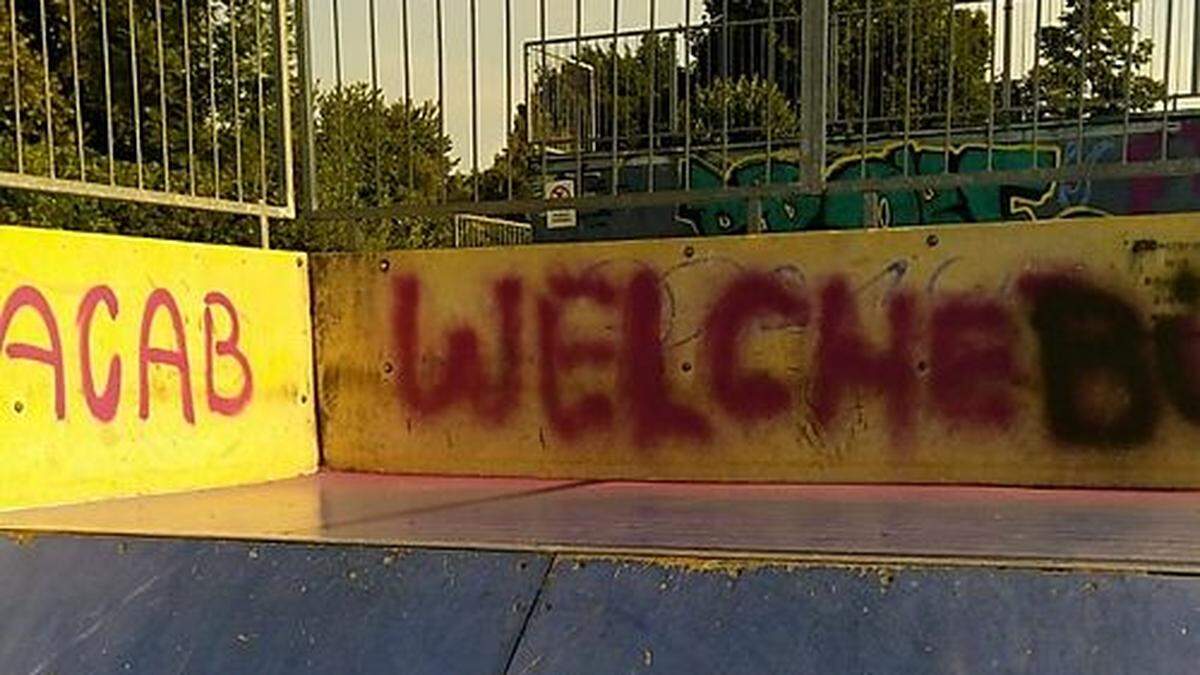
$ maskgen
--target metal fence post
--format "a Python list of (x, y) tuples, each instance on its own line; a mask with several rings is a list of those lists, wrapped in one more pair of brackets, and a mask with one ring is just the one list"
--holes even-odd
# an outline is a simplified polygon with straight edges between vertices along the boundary
[(801, 146), (802, 152), (800, 177), (806, 189), (816, 192), (824, 188), (828, 72), (827, 68), (829, 0), (803, 0), (801, 10), (801, 56), (800, 69), (801, 111)]
[(296, 11), (297, 39), (297, 55), (299, 66), (299, 105), (300, 111), (299, 140), (301, 197), (299, 211), (306, 215), (316, 210), (318, 206), (316, 187), (312, 77), (312, 51), (310, 13), (307, 0), (295, 0)]
[(750, 234), (761, 234), (766, 231), (763, 208), (763, 202), (761, 198), (755, 197), (748, 200), (748, 215), (747, 232)]

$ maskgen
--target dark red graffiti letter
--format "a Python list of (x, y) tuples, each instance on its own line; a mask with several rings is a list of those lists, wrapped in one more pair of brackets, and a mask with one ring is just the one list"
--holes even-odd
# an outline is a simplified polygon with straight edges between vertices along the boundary
[(603, 307), (614, 306), (616, 293), (608, 281), (592, 276), (574, 277), (564, 274), (553, 274), (549, 279), (550, 294), (539, 300), (540, 379), (540, 392), (546, 415), (555, 431), (568, 439), (574, 439), (589, 430), (606, 428), (611, 425), (613, 417), (613, 404), (606, 394), (595, 392), (583, 394), (573, 405), (564, 402), (560, 382), (561, 373), (586, 365), (596, 366), (611, 363), (615, 356), (615, 349), (611, 342), (596, 340), (563, 341), (561, 324), (564, 307), (567, 303), (578, 300), (588, 300)]
[[(147, 299), (142, 319), (139, 347), (139, 415), (142, 420), (148, 419), (150, 412), (149, 370), (152, 363), (174, 367), (179, 373), (180, 390), (184, 420), (193, 425), (195, 421), (189, 362), (182, 317), (173, 296), (165, 289), (160, 288), (153, 291)], [(175, 343), (175, 349), (163, 349), (150, 346), (151, 331), (156, 313), (160, 308), (166, 310), (171, 321)]]
[(55, 411), (57, 419), (62, 420), (66, 414), (64, 367), (60, 335), (56, 320), (47, 300), (38, 290), (30, 286), (21, 286), (13, 291), (7, 300), (0, 315), (0, 345), (4, 342), (13, 317), (23, 307), (28, 307), (38, 314), (46, 328), (50, 344), (48, 349), (24, 343), (12, 343), (7, 345), (5, 352), (10, 358), (35, 361), (53, 367), (55, 375)]
[(1159, 320), (1155, 327), (1155, 341), (1159, 374), (1167, 396), (1184, 418), (1193, 423), (1200, 423), (1200, 324), (1194, 316), (1173, 316)]
[(719, 405), (732, 415), (743, 420), (766, 419), (782, 412), (791, 404), (791, 395), (786, 384), (764, 373), (747, 371), (740, 367), (739, 346), (745, 330), (756, 317), (779, 316), (797, 325), (807, 325), (809, 318), (808, 302), (770, 276), (753, 272), (742, 276), (725, 289), (712, 308), (706, 320), (704, 354), (707, 369), (710, 374), (712, 393)]
[(496, 283), (493, 290), (500, 321), (499, 349), (500, 355), (500, 372), (498, 380), (494, 385), (486, 381), (476, 331), (467, 325), (453, 329), (448, 333), (444, 367), (439, 381), (427, 390), (420, 385), (420, 283), (414, 276), (399, 276), (393, 283), (393, 321), (395, 341), (399, 362), (399, 388), (401, 397), (409, 408), (419, 415), (432, 416), (442, 412), (460, 401), (469, 401), (480, 418), (492, 423), (502, 423), (519, 404), (521, 359), (520, 342), (522, 328), (520, 313), (522, 286), (519, 279), (505, 278)]
[(817, 357), (817, 372), (814, 387), (814, 409), (818, 422), (828, 426), (838, 415), (843, 397), (847, 391), (856, 388), (874, 389), (886, 397), (889, 424), (898, 441), (905, 441), (913, 426), (916, 380), (911, 353), (914, 329), (914, 300), (909, 294), (893, 294), (888, 303), (888, 315), (891, 333), (890, 346), (886, 351), (873, 353), (862, 333), (854, 300), (844, 279), (834, 278), (823, 289)]
[(625, 309), (624, 326), (625, 337), (621, 362), (621, 377), (622, 391), (629, 405), (633, 417), (635, 441), (642, 445), (652, 445), (663, 437), (674, 435), (706, 441), (712, 432), (706, 419), (696, 411), (672, 400), (665, 374), (663, 347), (661, 339), (661, 290), (657, 276), (653, 271), (645, 270), (635, 275), (629, 286)]
[(1159, 410), (1154, 388), (1145, 329), (1135, 309), (1114, 295), (1067, 276), (1031, 275), (1021, 279), (1020, 290), (1032, 303), (1032, 325), (1039, 339), (1046, 414), (1051, 432), (1059, 440), (1074, 444), (1116, 447), (1128, 446), (1149, 440), (1157, 423)]
[(500, 316), (500, 374), (497, 384), (489, 388), (480, 388), (476, 401), (476, 409), (482, 418), (493, 423), (502, 423), (515, 409), (519, 402), (521, 389), (521, 368), (522, 364), (521, 337), (523, 329), (521, 310), (522, 284), (520, 279), (509, 277), (498, 280), (493, 287), (494, 302)]
[[(250, 363), (240, 347), (240, 325), (237, 310), (227, 296), (219, 292), (210, 292), (205, 297), (204, 328), (206, 351), (206, 395), (209, 408), (216, 413), (229, 416), (235, 415), (242, 411), (253, 397), (253, 377)], [(240, 391), (232, 397), (224, 396), (216, 391), (214, 372), (216, 357), (225, 357), (233, 359), (242, 371), (242, 385)], [(212, 306), (219, 306), (224, 310), (230, 322), (229, 336), (224, 339), (214, 341), (214, 324)]]
[(932, 318), (932, 333), (930, 387), (935, 408), (948, 419), (983, 426), (1004, 428), (1014, 418), (1015, 410), (1011, 389), (1015, 375), (1014, 345), (1017, 338), (1017, 329), (1012, 317), (1003, 305), (995, 301), (962, 297), (949, 300), (936, 309)]
[(116, 417), (121, 389), (121, 358), (115, 354), (109, 361), (108, 374), (103, 394), (96, 393), (92, 367), (90, 334), (95, 311), (100, 302), (104, 303), (111, 319), (116, 319), (119, 309), (119, 304), (116, 296), (110, 287), (102, 285), (89, 289), (82, 299), (77, 315), (77, 325), (80, 332), (79, 340), (82, 389), (87, 406), (94, 417), (101, 422), (110, 422)]

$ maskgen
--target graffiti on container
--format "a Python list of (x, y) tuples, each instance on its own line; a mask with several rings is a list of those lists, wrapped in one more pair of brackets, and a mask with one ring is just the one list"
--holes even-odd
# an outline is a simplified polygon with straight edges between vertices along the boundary
[[(834, 163), (826, 173), (827, 182), (981, 172), (991, 170), (1046, 168), (1057, 166), (1060, 152), (1055, 146), (1042, 146), (1035, 153), (1032, 147), (965, 145), (946, 151), (945, 147), (898, 143), (861, 156), (847, 156)], [(1034, 218), (1036, 208), (1054, 198), (1055, 184), (1039, 183), (1029, 185), (983, 184), (933, 190), (904, 190), (880, 194), (880, 226), (986, 222)], [(864, 227), (863, 197), (858, 192), (820, 195), (797, 194), (766, 198), (762, 203), (762, 214), (767, 231), (794, 231), (816, 229), (854, 229)], [(703, 159), (693, 160), (689, 179), (693, 190), (795, 183), (801, 179), (798, 163), (782, 158), (754, 157), (735, 164), (725, 177)], [(744, 199), (679, 207), (679, 218), (699, 234), (718, 234), (745, 227), (748, 206)]]

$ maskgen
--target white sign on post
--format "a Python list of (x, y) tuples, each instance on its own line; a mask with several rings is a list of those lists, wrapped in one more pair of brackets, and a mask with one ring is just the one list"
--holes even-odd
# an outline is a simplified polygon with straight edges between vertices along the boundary
[[(577, 226), (577, 214), (575, 209), (561, 209), (546, 211), (546, 228), (551, 229), (573, 228)], [(571, 199), (575, 197), (575, 184), (573, 180), (553, 180), (547, 182), (545, 186), (545, 195), (548, 200), (556, 200)]]

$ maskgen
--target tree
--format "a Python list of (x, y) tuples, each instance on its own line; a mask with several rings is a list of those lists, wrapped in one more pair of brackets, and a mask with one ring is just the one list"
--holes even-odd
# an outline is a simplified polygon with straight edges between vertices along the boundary
[[(678, 81), (682, 74), (673, 37), (646, 34), (635, 45), (599, 43), (582, 46), (577, 57), (547, 59), (544, 65), (534, 56), (536, 66), (532, 95), (532, 138), (562, 152), (572, 151), (577, 137), (585, 146), (584, 150), (612, 149), (614, 115), (616, 120), (618, 146), (623, 149), (643, 149), (649, 146), (652, 117), (655, 135), (661, 138), (678, 131), (677, 98), (672, 97), (672, 91), (681, 92)], [(614, 98), (614, 70), (616, 79), (616, 94)]]
[[(1040, 31), (1041, 59), (1037, 97), (1042, 111), (1051, 117), (1075, 117), (1081, 113), (1087, 117), (1111, 116), (1121, 114), (1127, 105), (1131, 111), (1146, 111), (1161, 102), (1165, 89), (1163, 82), (1137, 73), (1151, 62), (1153, 47), (1152, 39), (1138, 39), (1136, 29), (1125, 21), (1137, 0), (1066, 0), (1066, 8), (1058, 25), (1042, 27)], [(1023, 83), (1023, 98), (1031, 104), (1034, 98), (1032, 78)]]
[[(873, 0), (869, 5), (861, 0), (832, 0), (830, 8), (830, 123), (860, 132), (864, 111), (872, 132), (901, 129), (907, 105), (910, 122), (916, 129), (945, 118), (948, 102), (956, 125), (986, 118), (989, 92), (987, 70), (990, 60), (991, 31), (984, 11), (950, 7), (946, 0)], [(775, 0), (773, 25), (759, 22), (770, 17), (771, 5), (764, 0), (705, 0), (706, 23), (693, 42), (696, 78), (706, 84), (725, 78), (757, 77), (772, 79), (798, 110), (801, 72), (799, 67), (803, 36), (799, 18), (802, 0)], [(730, 26), (725, 26), (727, 8)]]
[[(259, 153), (266, 159), (266, 194), (277, 204), (284, 188), (278, 164), (277, 45), (272, 28), (273, 6), (264, 0), (216, 0), (190, 3), (185, 19), (182, 3), (157, 3), (108, 0), (103, 17), (97, 2), (76, 2), (74, 34), (81, 93), (76, 102), (70, 3), (66, 0), (46, 0), (46, 68), (43, 64), (41, 0), (15, 1), (23, 168), (27, 173), (48, 176), (50, 152), (45, 126), (47, 76), (58, 177), (80, 178), (77, 128), (81, 126), (87, 177), (92, 182), (107, 183), (110, 165), (116, 185), (146, 185), (147, 189), (169, 190), (184, 193), (194, 172), (197, 194), (257, 200), (260, 193)], [(335, 208), (435, 199), (448, 176), (450, 140), (435, 131), (437, 112), (427, 104), (406, 112), (398, 104), (388, 105), (361, 86), (317, 95), (318, 145), (322, 203)], [(250, 245), (258, 243), (258, 218), (0, 188), (0, 218), (37, 226)], [(386, 220), (366, 222), (313, 221), (275, 222), (272, 240), (287, 247), (321, 250), (443, 244), (450, 239), (449, 227), (439, 220)], [(0, 52), (0, 169), (17, 171), (12, 56), (8, 39), (1, 39)], [(268, 146), (259, 150), (258, 39), (262, 30), (262, 114)], [(191, 98), (192, 160), (188, 157), (187, 100)], [(408, 129), (413, 130), (413, 181), (409, 181)], [(132, 58), (137, 62), (138, 103), (135, 109)], [(163, 108), (166, 112), (167, 166), (163, 161)], [(9, 25), (8, 6), (0, 2), (0, 25)], [(102, 39), (102, 19), (107, 19), (107, 49)], [(142, 165), (137, 168), (137, 139), (141, 143)], [(158, 47), (160, 25), (163, 45), (160, 67)], [(368, 132), (378, 128), (380, 144)], [(381, 180), (374, 180), (376, 161)]]
[(695, 92), (692, 112), (693, 128), (696, 141), (710, 144), (720, 142), (727, 129), (730, 142), (763, 141), (768, 137), (775, 140), (796, 139), (800, 132), (800, 122), (792, 103), (779, 88), (777, 83), (768, 81), (757, 76), (741, 76), (734, 80), (719, 80)]
[[(463, 181), (451, 177), (457, 161), (451, 159), (452, 140), (441, 131), (438, 109), (431, 103), (386, 102), (381, 91), (373, 91), (363, 82), (316, 93), (314, 143), (317, 160), (315, 181), (319, 208), (332, 210), (405, 204), (432, 204), (439, 201), (445, 189), (454, 200), (466, 198)], [(425, 247), (448, 244), (453, 237), (448, 220), (431, 218), (327, 220), (306, 224), (302, 237), (305, 248), (317, 250), (345, 250)]]
[(534, 148), (529, 141), (529, 121), (528, 108), (523, 104), (518, 104), (513, 121), (513, 128), (508, 133), (506, 146), (496, 154), (491, 167), (482, 172), (480, 179), (480, 195), (483, 200), (504, 200), (510, 197), (509, 187), (510, 181), (512, 186), (511, 197), (515, 199), (527, 199), (541, 197), (541, 190), (537, 173), (532, 169), (535, 163)]

